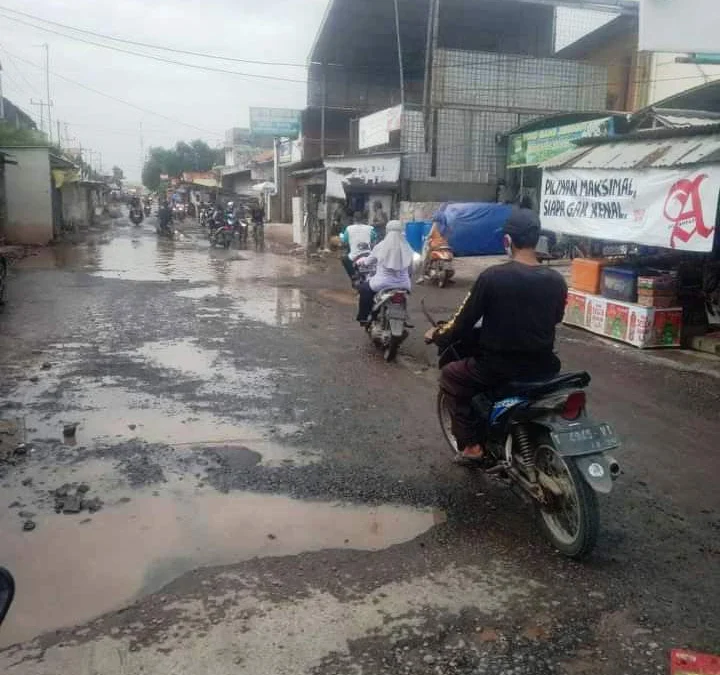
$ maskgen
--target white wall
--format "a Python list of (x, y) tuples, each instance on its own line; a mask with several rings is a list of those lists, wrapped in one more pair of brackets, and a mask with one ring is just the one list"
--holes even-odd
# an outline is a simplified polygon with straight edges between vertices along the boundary
[(6, 165), (5, 169), (7, 212), (7, 221), (4, 233), (8, 243), (46, 245), (53, 237), (53, 228), (49, 155), (47, 148), (0, 148), (17, 160), (17, 165)]
[(720, 65), (714, 66), (687, 64), (679, 64), (675, 62), (676, 57), (687, 54), (659, 53), (653, 55), (648, 105), (651, 105), (666, 98), (704, 84), (711, 81), (720, 79)]

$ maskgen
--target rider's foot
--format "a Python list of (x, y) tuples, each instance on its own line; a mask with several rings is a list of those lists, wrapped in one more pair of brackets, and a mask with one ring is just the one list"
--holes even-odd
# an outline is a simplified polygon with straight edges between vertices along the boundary
[(463, 458), (473, 460), (482, 460), (485, 454), (484, 449), (480, 444), (474, 444), (476, 445), (466, 447), (461, 454)]

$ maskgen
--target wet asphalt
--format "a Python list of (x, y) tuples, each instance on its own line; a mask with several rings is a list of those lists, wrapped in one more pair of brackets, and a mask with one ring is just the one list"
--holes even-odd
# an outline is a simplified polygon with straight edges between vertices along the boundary
[(681, 646), (720, 652), (720, 534), (718, 476), (720, 373), (716, 362), (683, 353), (645, 353), (562, 328), (557, 347), (567, 368), (591, 371), (591, 413), (615, 425), (624, 443), (618, 458), (625, 469), (611, 497), (601, 499), (603, 532), (596, 554), (582, 565), (561, 559), (541, 538), (530, 509), (514, 495), (451, 463), (435, 418), (433, 353), (422, 342), (421, 297), (438, 317), (449, 314), (473, 281), (468, 272), (449, 290), (417, 288), (412, 300), (415, 326), (397, 365), (386, 365), (352, 321), (355, 300), (336, 258), (310, 260), (292, 254), (282, 231), (269, 228), (266, 252), (211, 249), (200, 230), (187, 221), (175, 241), (157, 240), (152, 219), (137, 229), (122, 221), (78, 244), (55, 245), (18, 263), (10, 275), (8, 304), (0, 316), (0, 442), (0, 560), (18, 579), (17, 601), (0, 633), (0, 668), (7, 673), (458, 673), (666, 673), (668, 649)]

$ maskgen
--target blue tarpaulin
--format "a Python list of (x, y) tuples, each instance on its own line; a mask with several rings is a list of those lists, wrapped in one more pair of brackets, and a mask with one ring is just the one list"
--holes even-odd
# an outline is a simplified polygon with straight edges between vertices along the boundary
[(479, 203), (449, 203), (442, 206), (434, 216), (435, 220), (444, 218), (449, 230), (449, 243), (456, 256), (498, 255), (504, 253), (502, 229), (507, 220), (512, 209), (512, 205), (493, 203)]

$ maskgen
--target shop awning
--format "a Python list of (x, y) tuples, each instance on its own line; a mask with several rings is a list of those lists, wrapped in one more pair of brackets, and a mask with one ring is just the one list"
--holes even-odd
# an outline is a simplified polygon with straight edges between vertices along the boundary
[(663, 129), (642, 131), (610, 139), (593, 138), (577, 141), (577, 148), (545, 161), (541, 166), (545, 170), (572, 169), (633, 169), (668, 168), (720, 162), (720, 124), (680, 129)]
[(401, 155), (372, 155), (366, 156), (327, 160), (324, 163), (327, 170), (327, 185), (326, 192), (327, 196), (343, 200), (348, 192), (358, 192), (389, 191), (397, 189), (400, 177)]
[(629, 134), (621, 139), (592, 139), (578, 142), (579, 148), (544, 162), (540, 214), (544, 229), (584, 237), (687, 251), (712, 252), (720, 191), (720, 125), (681, 129), (664, 129)]

